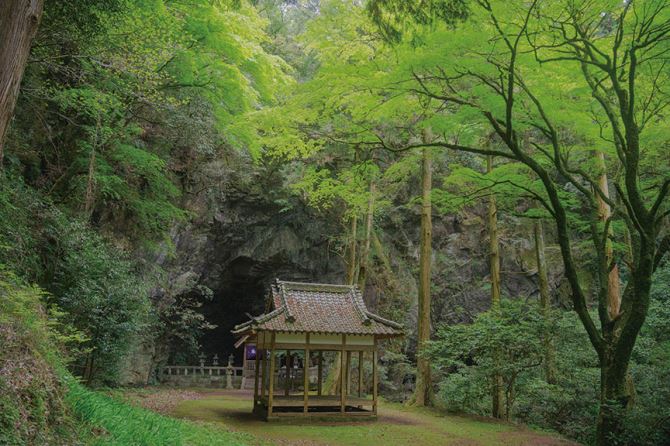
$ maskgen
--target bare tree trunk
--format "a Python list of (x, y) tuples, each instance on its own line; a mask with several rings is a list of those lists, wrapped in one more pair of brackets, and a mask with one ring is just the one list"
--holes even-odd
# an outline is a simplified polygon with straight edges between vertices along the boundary
[[(614, 258), (613, 249), (611, 239), (612, 231), (610, 225), (605, 246), (605, 257), (607, 265), (609, 269), (607, 292), (608, 313), (613, 320), (619, 315), (621, 303), (621, 296), (619, 274), (618, 266)], [(596, 156), (598, 167), (602, 170), (599, 178), (598, 185), (603, 195), (608, 199), (610, 198), (604, 153), (600, 151), (596, 151)], [(605, 200), (599, 193), (595, 194), (598, 204), (598, 212), (600, 221), (605, 224), (612, 216), (610, 205)]]
[(356, 238), (357, 230), (357, 216), (353, 215), (351, 218), (350, 233), (349, 246), (348, 251), (347, 274), (347, 284), (352, 285), (356, 282), (357, 249), (357, 236)]
[[(545, 255), (545, 249), (542, 222), (539, 218), (534, 221), (534, 229), (535, 247), (538, 276), (538, 284), (539, 288), (541, 309), (545, 323), (549, 324), (550, 300)], [(555, 351), (553, 343), (546, 327), (543, 335), (544, 357), (544, 365), (545, 379), (547, 383), (554, 384), (556, 381)]]
[[(489, 198), (488, 215), (488, 225), (489, 233), (491, 296), (492, 306), (492, 311), (499, 311), (500, 307), (501, 294), (500, 281), (500, 258), (497, 223), (497, 205), (495, 197), (492, 193)], [(502, 376), (498, 374), (493, 376), (492, 397), (492, 416), (496, 418), (503, 418), (504, 404), (504, 388)], [(487, 156), (487, 174), (493, 171), (493, 156)], [(497, 353), (495, 360), (498, 363), (501, 359)]]
[(93, 208), (95, 196), (95, 162), (96, 154), (95, 147), (92, 147), (89, 159), (88, 173), (87, 184), (84, 203), (84, 214), (86, 215), (86, 219), (89, 219)]
[(417, 406), (424, 406), (432, 404), (432, 390), (431, 367), (429, 359), (422, 354), (426, 344), (430, 340), (431, 330), (431, 265), (432, 249), (431, 245), (432, 235), (432, 215), (431, 192), (432, 188), (431, 155), (431, 148), (424, 148), (422, 159), (422, 199), (420, 253), (420, 262), (418, 308), (418, 318), (417, 375), (414, 402)]
[(19, 92), (21, 82), (30, 51), (31, 42), (36, 33), (41, 18), (43, 7), (43, 0), (1, 0), (0, 5), (0, 168), (2, 167), (4, 154), (4, 142), (8, 126), (11, 119)]
[(364, 294), (366, 283), (369, 261), (373, 222), (374, 220), (374, 210), (376, 186), (374, 179), (370, 181), (369, 189), (368, 206), (366, 216), (365, 238), (364, 239), (360, 255), (360, 266), (357, 281), (359, 288)]
[(87, 219), (89, 219), (95, 203), (95, 176), (96, 152), (100, 130), (100, 115), (98, 114), (96, 125), (96, 131), (89, 158), (87, 185), (84, 203), (84, 212)]
[[(347, 285), (354, 285), (356, 282), (357, 274), (358, 270), (357, 265), (357, 227), (358, 219), (354, 214), (351, 218), (349, 241), (347, 267)], [(341, 371), (341, 354), (338, 350), (333, 364), (329, 371), (324, 383), (323, 393), (330, 395), (336, 395), (341, 391), (340, 386), (339, 378)]]

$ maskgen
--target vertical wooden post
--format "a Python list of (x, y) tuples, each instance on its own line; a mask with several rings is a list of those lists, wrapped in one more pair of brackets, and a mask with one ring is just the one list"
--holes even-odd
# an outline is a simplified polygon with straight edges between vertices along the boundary
[(318, 354), (317, 380), (317, 395), (320, 396), (322, 395), (322, 377), (323, 355), (323, 351), (319, 351)]
[(267, 354), (267, 350), (263, 349), (262, 351), (261, 362), (261, 369), (260, 392), (260, 396), (261, 400), (263, 400), (265, 395), (266, 387), (266, 375), (267, 377), (266, 370), (267, 362), (266, 358)]
[(345, 353), (346, 341), (346, 335), (342, 334), (342, 342), (340, 360), (341, 358), (340, 371), (340, 378), (339, 376), (340, 382), (340, 409), (341, 413), (345, 413), (346, 401), (346, 388), (344, 384), (345, 366), (346, 357)]
[(346, 364), (345, 377), (346, 383), (345, 387), (346, 389), (346, 393), (348, 396), (351, 392), (350, 391), (350, 384), (351, 378), (350, 374), (351, 364), (351, 351), (347, 351), (346, 354)]
[(377, 410), (378, 402), (377, 404), (378, 392), (378, 369), (377, 364), (378, 360), (377, 343), (376, 337), (375, 336), (373, 346), (373, 377), (373, 413), (377, 416)]
[[(259, 365), (260, 362), (259, 359), (260, 352), (256, 344), (255, 363), (254, 361), (255, 366), (254, 377), (254, 410), (257, 403), (259, 392), (259, 372), (260, 374)], [(246, 356), (246, 350), (245, 352), (245, 358)]]
[(360, 352), (359, 350), (358, 361), (358, 397), (362, 397), (363, 377), (363, 350), (361, 350)]
[(272, 416), (272, 410), (274, 387), (274, 379), (275, 357), (275, 333), (273, 332), (271, 336), (270, 360), (269, 379), (268, 402), (268, 417)]
[(291, 351), (287, 349), (286, 354), (286, 358), (285, 365), (286, 369), (285, 380), (285, 396), (289, 396), (290, 390), (290, 383), (291, 381), (290, 377), (292, 366), (292, 358)]
[(303, 411), (306, 415), (308, 412), (308, 405), (309, 383), (310, 342), (310, 335), (308, 332), (306, 335), (306, 345), (304, 358), (303, 365), (303, 380), (304, 392)]

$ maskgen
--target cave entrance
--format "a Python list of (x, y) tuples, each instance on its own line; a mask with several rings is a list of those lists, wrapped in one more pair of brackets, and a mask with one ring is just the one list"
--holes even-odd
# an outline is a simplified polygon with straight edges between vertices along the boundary
[(226, 268), (217, 287), (213, 289), (214, 293), (212, 300), (204, 303), (201, 309), (202, 314), (209, 323), (216, 325), (216, 328), (206, 331), (201, 340), (202, 351), (208, 364), (214, 355), (218, 355), (220, 365), (226, 365), (230, 354), (235, 355), (235, 365), (242, 365), (242, 349), (235, 349), (234, 344), (236, 340), (231, 331), (234, 326), (248, 319), (247, 313), (256, 315), (264, 313), (265, 299), (268, 294), (270, 284), (273, 279), (272, 275), (264, 272), (261, 263), (247, 257), (239, 257), (229, 264)]

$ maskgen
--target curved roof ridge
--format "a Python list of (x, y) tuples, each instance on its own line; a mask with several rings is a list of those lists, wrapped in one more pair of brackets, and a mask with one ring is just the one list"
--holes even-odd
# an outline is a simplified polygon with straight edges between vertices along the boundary
[(384, 318), (383, 317), (371, 312), (367, 310), (366, 311), (366, 315), (370, 318), (378, 322), (393, 328), (398, 329), (402, 329), (405, 327), (401, 324)]
[(367, 314), (366, 315), (367, 310), (360, 291), (357, 286), (352, 285), (350, 288), (350, 294), (355, 308), (362, 321), (366, 325), (370, 325), (371, 321)]
[(350, 292), (351, 285), (333, 284), (318, 283), (300, 282), (286, 281), (276, 280), (277, 284), (282, 285), (287, 288), (291, 290), (319, 291), (328, 291), (346, 293)]
[(284, 311), (284, 307), (280, 307), (270, 312), (256, 317), (253, 317), (249, 320), (243, 323), (236, 325), (232, 331), (233, 333), (237, 332), (242, 331), (255, 323), (260, 324), (268, 321), (272, 319), (280, 314)]
[(286, 297), (285, 283), (278, 280), (277, 279), (277, 283), (279, 287), (279, 294), (282, 302), (282, 306), (286, 314), (286, 318), (287, 322), (295, 322), (295, 316), (293, 315), (287, 300)]

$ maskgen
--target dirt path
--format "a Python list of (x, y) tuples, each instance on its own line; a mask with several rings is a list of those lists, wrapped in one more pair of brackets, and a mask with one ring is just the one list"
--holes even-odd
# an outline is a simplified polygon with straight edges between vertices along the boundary
[(377, 421), (325, 422), (303, 419), (269, 423), (256, 419), (251, 413), (251, 393), (242, 391), (208, 390), (191, 390), (187, 391), (161, 389), (156, 391), (131, 392), (126, 394), (130, 400), (150, 409), (174, 416), (193, 420), (222, 423), (230, 429), (253, 435), (259, 445), (306, 446), (394, 446), (399, 445), (424, 446), (478, 446), (482, 445), (525, 446), (570, 446), (575, 444), (550, 435), (509, 424), (488, 420), (442, 414), (436, 411), (407, 408), (398, 404), (384, 403), (380, 405), (379, 417)]

